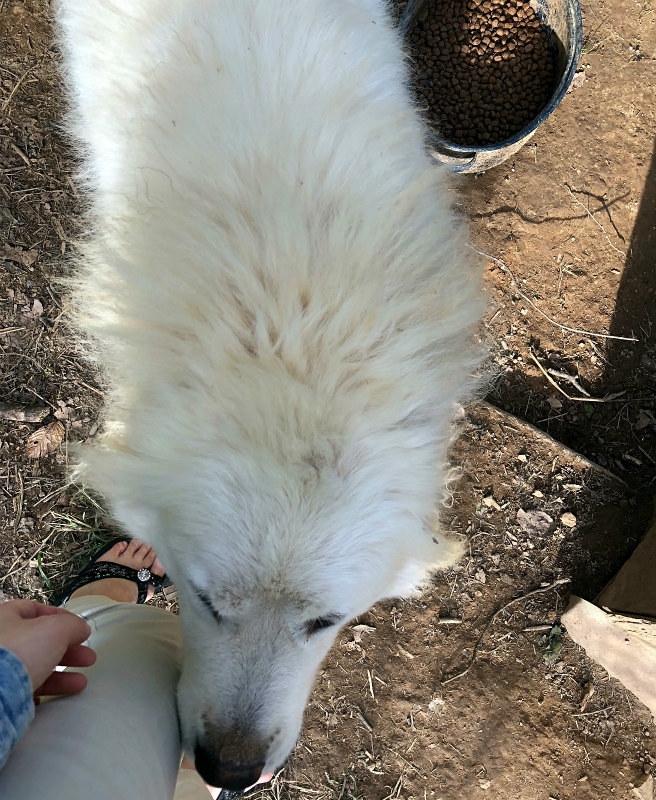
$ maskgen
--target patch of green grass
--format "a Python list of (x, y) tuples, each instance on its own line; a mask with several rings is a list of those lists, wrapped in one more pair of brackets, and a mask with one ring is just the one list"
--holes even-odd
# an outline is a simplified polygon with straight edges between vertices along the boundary
[(44, 545), (37, 557), (37, 565), (47, 591), (51, 594), (59, 590), (72, 575), (79, 571), (87, 564), (94, 553), (118, 533), (108, 522), (106, 513), (98, 501), (81, 489), (77, 489), (64, 510), (59, 511), (55, 508), (48, 513), (44, 521), (47, 525), (47, 534)]
[(326, 786), (332, 794), (327, 795), (332, 800), (364, 800), (364, 796), (358, 789), (355, 777), (349, 773), (345, 772), (338, 778), (332, 778), (325, 772)]
[(558, 660), (562, 647), (563, 630), (559, 626), (554, 625), (548, 635), (546, 643), (542, 650), (542, 656), (546, 663), (553, 664)]

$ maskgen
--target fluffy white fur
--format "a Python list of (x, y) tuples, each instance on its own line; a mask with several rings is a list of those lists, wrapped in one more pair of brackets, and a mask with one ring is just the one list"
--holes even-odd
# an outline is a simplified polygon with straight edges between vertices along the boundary
[[(153, 544), (179, 588), (186, 647), (178, 701), (185, 745), (211, 783), (248, 763), (266, 762), (265, 771), (281, 765), (295, 740), (317, 668), (341, 625), (382, 598), (409, 593), (432, 570), (452, 563), (459, 546), (432, 533), (432, 513), (440, 490), (454, 404), (462, 395), (478, 356), (471, 333), (481, 311), (478, 268), (472, 263), (465, 232), (449, 206), (447, 178), (424, 153), (424, 126), (409, 96), (402, 46), (380, 0), (60, 0), (59, 22), (72, 103), (71, 129), (82, 149), (90, 209), (90, 232), (83, 243), (77, 298), (78, 322), (106, 378), (105, 432), (98, 447), (82, 449), (80, 470), (84, 480), (104, 494), (126, 531)], [(337, 623), (309, 636), (309, 622), (331, 615)]]

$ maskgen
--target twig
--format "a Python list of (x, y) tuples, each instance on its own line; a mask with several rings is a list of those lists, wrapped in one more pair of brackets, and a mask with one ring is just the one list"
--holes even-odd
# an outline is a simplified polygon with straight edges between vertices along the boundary
[(24, 568), (29, 565), (30, 561), (39, 554), (49, 539), (56, 532), (53, 530), (46, 536), (35, 551), (28, 557), (24, 563), (18, 566), (15, 566), (18, 559), (11, 565), (10, 571), (0, 578), (0, 583), (2, 583), (10, 577)]
[(33, 71), (39, 64), (34, 64), (25, 71), (20, 77), (4, 103), (0, 109), (0, 112), (4, 112), (8, 107), (16, 92), (22, 83), (29, 73)]
[[(569, 185), (565, 183), (568, 192), (572, 198), (586, 213), (590, 218), (601, 230), (603, 232), (610, 247), (624, 258), (626, 258), (626, 253), (625, 253), (613, 245), (607, 233), (601, 224), (584, 204), (577, 198)], [(611, 222), (612, 224), (612, 217)]]
[(367, 730), (370, 734), (373, 730), (373, 727), (370, 722), (369, 722), (360, 708), (356, 707), (356, 715), (358, 719), (361, 723)]
[(14, 143), (10, 141), (10, 148), (16, 152), (19, 156), (26, 164), (26, 165), (31, 167), (32, 163), (28, 156)]
[(608, 707), (594, 711), (589, 712), (575, 713), (570, 716), (579, 718), (580, 717), (585, 717), (605, 713), (614, 709), (614, 706), (608, 706)]
[(464, 758), (464, 754), (454, 745), (451, 742), (447, 741), (446, 744), (452, 748), (459, 755)]
[[(539, 361), (531, 349), (530, 354), (531, 358), (552, 386), (570, 401), (597, 403), (608, 403), (617, 402), (626, 403), (639, 400), (644, 403), (645, 398), (629, 398), (621, 397), (617, 394), (611, 395), (605, 398), (600, 398), (573, 396), (568, 393), (558, 385), (548, 373)], [(624, 391), (618, 394), (624, 395)]]
[(467, 666), (464, 670), (445, 680), (441, 681), (441, 685), (446, 685), (462, 677), (469, 672), (473, 665), (480, 645), (485, 635), (498, 615), (511, 606), (525, 600), (534, 595), (552, 590), (558, 586), (566, 584), (570, 582), (571, 578), (563, 578), (557, 580), (546, 586), (540, 587), (510, 601), (496, 611), (488, 621), (474, 646), (470, 660)]
[(19, 491), (16, 514), (14, 522), (14, 536), (16, 537), (21, 518), (22, 516), (24, 500), (24, 487), (22, 475), (16, 466), (16, 476), (19, 486)]
[(586, 397), (591, 397), (590, 393), (588, 392), (581, 386), (576, 377), (570, 374), (563, 370), (558, 370), (549, 368), (548, 372), (555, 377), (561, 378), (567, 381), (573, 385), (575, 389), (579, 391)]
[(480, 255), (491, 260), (510, 276), (512, 284), (519, 295), (536, 311), (548, 321), (555, 326), (563, 330), (573, 333), (605, 339), (624, 341), (638, 342), (639, 340), (634, 337), (625, 337), (608, 334), (594, 333), (580, 329), (570, 327), (557, 322), (550, 317), (537, 306), (521, 289), (514, 275), (510, 269), (503, 261), (484, 252), (479, 250), (471, 245), (468, 246)]
[(105, 397), (102, 391), (94, 387), (83, 381), (78, 379), (74, 379), (74, 382), (82, 386), (92, 392), (102, 397)]

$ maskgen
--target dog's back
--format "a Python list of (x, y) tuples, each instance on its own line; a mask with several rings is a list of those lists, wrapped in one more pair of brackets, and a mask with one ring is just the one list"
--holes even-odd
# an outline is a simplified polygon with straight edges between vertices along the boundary
[[(447, 563), (454, 551), (427, 526), (438, 491), (454, 402), (461, 397), (477, 357), (470, 335), (481, 311), (477, 270), (473, 266), (462, 225), (451, 212), (445, 176), (431, 164), (423, 145), (424, 128), (406, 87), (406, 68), (398, 39), (381, 0), (63, 0), (60, 15), (73, 107), (71, 127), (83, 148), (93, 229), (85, 244), (77, 296), (81, 329), (93, 340), (110, 395), (101, 447), (84, 454), (85, 476), (110, 499), (113, 509), (129, 530), (155, 544), (177, 583), (193, 582), (208, 596), (222, 587), (242, 608), (267, 608), (269, 630), (276, 629), (269, 616), (292, 596), (300, 614), (319, 616), (339, 604), (340, 621), (381, 598), (411, 589), (427, 570)], [(285, 731), (270, 762), (286, 754), (316, 665), (329, 643), (302, 658), (275, 638), (268, 652), (262, 611), (253, 611), (250, 636), (271, 656), (249, 659), (275, 667), (288, 657), (298, 678), (289, 718), (270, 708), (271, 725)], [(228, 718), (218, 688), (205, 705), (201, 676), (218, 666), (184, 668), (182, 725), (193, 735), (194, 718)], [(221, 661), (228, 673), (213, 684), (232, 688), (238, 668), (224, 639)]]
[[(479, 312), (476, 282), (461, 231), (450, 210), (443, 174), (430, 166), (423, 149), (423, 127), (404, 87), (405, 66), (382, 3), (369, 0), (145, 0), (108, 3), (91, 0), (66, 0), (63, 18), (76, 111), (74, 129), (84, 146), (97, 232), (90, 248), (94, 265), (84, 280), (83, 306), (90, 332), (99, 335), (120, 385), (157, 385), (166, 360), (166, 380), (201, 363), (193, 379), (213, 382), (222, 373), (222, 397), (238, 394), (241, 409), (243, 390), (226, 382), (232, 363), (266, 362), (304, 384), (315, 385), (322, 397), (355, 391), (359, 408), (380, 403), (380, 392), (392, 391), (399, 409), (388, 408), (391, 424), (444, 397), (439, 416), (445, 416), (462, 380), (469, 342), (463, 336)], [(128, 339), (136, 344), (128, 365), (111, 348), (117, 324), (121, 351)], [(134, 366), (142, 338), (159, 352)]]

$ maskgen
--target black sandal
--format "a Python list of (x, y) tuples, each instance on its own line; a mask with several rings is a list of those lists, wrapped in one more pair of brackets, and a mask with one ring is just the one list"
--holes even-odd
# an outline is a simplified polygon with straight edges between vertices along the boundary
[(268, 788), (268, 784), (260, 784), (245, 791), (236, 791), (224, 789), (217, 795), (217, 800), (240, 800), (243, 798), (247, 798), (255, 796), (258, 793)]
[(267, 783), (258, 784), (245, 791), (237, 791), (222, 789), (217, 798), (217, 800), (240, 800), (243, 798), (249, 798), (269, 788), (271, 784), (284, 768), (287, 763), (287, 759), (281, 767), (275, 771), (270, 781)]
[(142, 604), (146, 601), (149, 586), (154, 587), (156, 595), (172, 584), (167, 575), (162, 576), (154, 575), (146, 568), (136, 570), (114, 562), (106, 561), (98, 563), (98, 559), (118, 543), (130, 541), (124, 537), (118, 537), (113, 539), (95, 553), (90, 563), (64, 587), (60, 593), (53, 599), (52, 604), (56, 606), (62, 606), (76, 590), (95, 581), (111, 578), (120, 578), (130, 580), (137, 584), (138, 590), (137, 604)]

